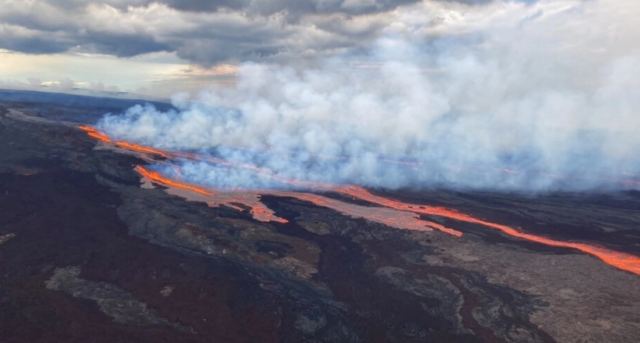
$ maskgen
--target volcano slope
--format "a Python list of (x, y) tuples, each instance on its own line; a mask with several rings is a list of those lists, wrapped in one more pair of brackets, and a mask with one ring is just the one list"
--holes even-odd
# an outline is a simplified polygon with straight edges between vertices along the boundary
[[(421, 218), (462, 232), (461, 237), (436, 230), (406, 230), (352, 215), (287, 194), (264, 194), (260, 201), (283, 221), (257, 221), (250, 212), (232, 204), (214, 207), (167, 192), (166, 187), (143, 179), (135, 168), (146, 163), (147, 156), (107, 147), (77, 128), (79, 121), (92, 122), (103, 112), (87, 105), (70, 111), (54, 103), (0, 103), (0, 342), (505, 342), (636, 342), (640, 336), (640, 275), (616, 267), (577, 249), (547, 245), (516, 237), (478, 223), (422, 213)], [(640, 194), (634, 191), (600, 194), (554, 194), (533, 197), (508, 194), (451, 192), (443, 190), (390, 192), (377, 190), (374, 195), (408, 203), (441, 206), (555, 241), (575, 242), (640, 257)], [(380, 205), (340, 193), (330, 192), (321, 195), (359, 210)]]

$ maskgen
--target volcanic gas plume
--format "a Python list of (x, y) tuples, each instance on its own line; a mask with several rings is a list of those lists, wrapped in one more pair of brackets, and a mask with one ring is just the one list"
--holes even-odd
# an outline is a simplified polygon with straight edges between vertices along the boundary
[[(436, 230), (457, 237), (462, 237), (462, 232), (422, 218), (421, 215), (445, 218), (454, 221), (470, 223), (500, 232), (509, 236), (553, 247), (572, 249), (597, 257), (605, 263), (625, 271), (640, 275), (640, 257), (584, 243), (562, 241), (524, 232), (516, 228), (496, 223), (444, 207), (408, 203), (374, 194), (359, 186), (347, 186), (307, 183), (292, 179), (278, 181), (287, 182), (294, 186), (307, 185), (308, 191), (293, 191), (266, 189), (246, 190), (218, 190), (171, 178), (142, 166), (138, 166), (134, 169), (146, 181), (166, 187), (167, 192), (194, 201), (202, 201), (213, 207), (224, 206), (241, 211), (248, 209), (254, 219), (265, 222), (287, 223), (289, 219), (279, 217), (260, 200), (261, 196), (268, 195), (293, 198), (333, 210), (354, 218), (361, 218), (396, 228), (420, 231)], [(154, 158), (171, 159), (188, 158), (194, 160), (199, 159), (198, 154), (164, 151), (126, 142), (113, 140), (107, 135), (92, 127), (82, 125), (80, 129), (96, 140), (118, 149), (125, 150)], [(200, 158), (219, 163), (229, 168), (248, 169), (256, 173), (276, 176), (271, 171), (244, 163), (238, 163), (204, 155)], [(332, 192), (370, 203), (372, 207), (356, 204), (313, 193), (309, 191)], [(159, 163), (171, 163), (166, 160)]]
[[(638, 189), (640, 134), (640, 53), (635, 42), (640, 41), (635, 3), (618, 4), (604, 0), (558, 2), (542, 0), (530, 5), (519, 4), (468, 31), (460, 31), (458, 35), (418, 40), (391, 32), (355, 52), (299, 63), (240, 63), (232, 85), (206, 90), (197, 95), (177, 95), (170, 110), (160, 111), (152, 106), (134, 106), (123, 113), (107, 115), (93, 128), (84, 128), (90, 136), (123, 151), (132, 151), (154, 159), (152, 168), (136, 168), (145, 179), (188, 197), (197, 197), (213, 206), (227, 206), (238, 210), (248, 208), (256, 219), (270, 221), (294, 220), (275, 216), (259, 199), (264, 194), (289, 197), (396, 228), (416, 230), (437, 230), (460, 238), (461, 232), (424, 218), (437, 217), (494, 230), (508, 236), (558, 248), (573, 249), (596, 257), (610, 265), (640, 275), (639, 257), (583, 243), (560, 241), (446, 208), (407, 203), (373, 194), (362, 187), (403, 188), (419, 189), (429, 187), (452, 189), (530, 192)], [(332, 198), (329, 192), (371, 203), (371, 207)]]
[[(391, 33), (362, 48), (359, 54), (338, 55), (302, 63), (240, 63), (233, 85), (174, 97), (172, 110), (161, 111), (149, 106), (136, 106), (123, 113), (104, 117), (97, 126), (112, 136), (163, 149), (214, 152), (225, 159), (268, 168), (281, 177), (388, 188), (425, 187), (528, 191), (638, 188), (637, 183), (626, 181), (640, 176), (640, 134), (640, 58), (637, 2), (540, 0), (527, 5), (511, 0), (509, 10), (478, 22), (479, 29), (439, 38), (412, 39)], [(210, 177), (216, 172), (188, 161), (182, 167), (192, 175), (191, 182), (216, 181), (216, 187), (253, 187), (254, 177)]]

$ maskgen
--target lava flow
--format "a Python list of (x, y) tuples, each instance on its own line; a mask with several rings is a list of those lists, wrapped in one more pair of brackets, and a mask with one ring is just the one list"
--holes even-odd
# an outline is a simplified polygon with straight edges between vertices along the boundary
[(395, 209), (363, 206), (349, 203), (315, 194), (302, 192), (265, 190), (255, 191), (248, 190), (238, 191), (214, 191), (192, 184), (167, 178), (156, 172), (138, 165), (135, 169), (145, 180), (167, 187), (168, 193), (180, 196), (189, 200), (206, 202), (211, 207), (225, 206), (242, 212), (247, 207), (254, 219), (264, 222), (271, 222), (288, 223), (286, 219), (279, 217), (260, 200), (261, 196), (268, 195), (283, 197), (288, 197), (311, 203), (317, 206), (331, 209), (353, 218), (360, 218), (379, 223), (392, 227), (417, 231), (430, 231), (434, 229), (460, 237), (462, 233), (439, 224), (421, 219), (417, 214), (405, 211), (399, 211)]
[(159, 173), (154, 171), (151, 171), (141, 166), (137, 166), (134, 170), (142, 176), (147, 179), (155, 183), (162, 185), (166, 187), (172, 187), (177, 189), (196, 193), (201, 195), (208, 196), (214, 195), (213, 193), (202, 187), (197, 186), (167, 178), (163, 176)]
[(107, 143), (111, 143), (111, 140), (109, 136), (101, 132), (95, 128), (91, 126), (85, 125), (81, 125), (77, 127), (83, 131), (90, 137), (102, 142)]
[(355, 218), (361, 218), (386, 225), (386, 226), (417, 231), (430, 231), (434, 229), (457, 237), (462, 237), (462, 232), (444, 226), (440, 224), (422, 219), (418, 214), (406, 211), (401, 211), (391, 208), (380, 208), (358, 205), (334, 199), (311, 193), (295, 192), (269, 192), (269, 194), (278, 196), (291, 197), (303, 201), (308, 202), (320, 207), (329, 208), (348, 216)]
[(158, 156), (169, 159), (171, 156), (170, 154), (164, 151), (157, 149), (137, 144), (124, 141), (115, 141), (115, 145), (120, 148), (126, 150), (142, 153)]
[(635, 274), (640, 275), (640, 257), (633, 255), (615, 251), (604, 248), (583, 243), (561, 241), (537, 235), (524, 232), (509, 226), (491, 222), (463, 213), (443, 207), (439, 207), (411, 204), (375, 195), (371, 193), (363, 188), (355, 186), (349, 186), (336, 189), (340, 193), (381, 206), (428, 215), (443, 217), (463, 222), (476, 224), (500, 231), (504, 234), (514, 237), (554, 247), (575, 249), (598, 258), (608, 264), (615, 267)]
[(509, 226), (488, 221), (448, 208), (407, 203), (373, 194), (360, 186), (338, 186), (281, 178), (268, 169), (249, 164), (238, 164), (218, 158), (178, 152), (172, 153), (124, 141), (113, 141), (109, 136), (90, 126), (79, 126), (89, 136), (99, 141), (116, 146), (121, 149), (165, 158), (183, 158), (208, 161), (226, 166), (246, 169), (275, 178), (279, 181), (296, 186), (308, 185), (311, 189), (335, 192), (374, 204), (382, 207), (362, 206), (330, 198), (312, 193), (264, 190), (258, 191), (237, 191), (227, 192), (215, 191), (196, 185), (168, 178), (157, 172), (139, 166), (134, 169), (145, 179), (168, 188), (168, 192), (193, 200), (205, 201), (209, 206), (216, 207), (222, 205), (238, 210), (243, 210), (247, 207), (254, 218), (258, 221), (287, 223), (286, 219), (276, 216), (273, 211), (260, 201), (261, 195), (270, 195), (295, 198), (299, 200), (309, 202), (317, 206), (329, 208), (354, 218), (362, 218), (396, 228), (423, 231), (434, 229), (460, 238), (463, 232), (420, 218), (420, 215), (436, 216), (479, 225), (499, 231), (509, 236), (553, 247), (574, 249), (596, 257), (605, 263), (625, 271), (640, 275), (640, 257), (584, 243), (562, 241), (524, 232)]
[(226, 206), (236, 210), (243, 211), (243, 206), (248, 207), (254, 219), (264, 222), (275, 222), (284, 223), (288, 222), (286, 219), (276, 216), (273, 211), (260, 202), (258, 194), (253, 194), (250, 192), (218, 192), (196, 185), (168, 178), (155, 171), (149, 170), (141, 166), (137, 166), (134, 170), (145, 179), (151, 182), (164, 186), (170, 194), (177, 195), (189, 200), (206, 202), (210, 207)]
[(120, 140), (118, 141), (114, 141), (106, 134), (100, 131), (93, 127), (86, 125), (82, 125), (78, 127), (83, 131), (89, 136), (97, 140), (108, 144), (110, 143), (121, 149), (165, 158), (170, 158), (173, 156), (171, 154), (165, 151), (150, 147), (124, 141)]

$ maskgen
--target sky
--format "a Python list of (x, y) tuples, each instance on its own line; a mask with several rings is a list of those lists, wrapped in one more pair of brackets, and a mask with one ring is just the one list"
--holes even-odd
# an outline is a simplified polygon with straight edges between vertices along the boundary
[[(101, 0), (0, 0), (0, 87), (116, 95), (171, 100), (175, 109), (166, 113), (150, 107), (137, 107), (101, 119), (98, 126), (114, 137), (165, 149), (215, 151), (227, 158), (266, 167), (285, 177), (392, 188), (444, 186), (462, 188), (540, 191), (563, 189), (575, 190), (640, 185), (640, 45), (640, 0), (210, 0)], [(192, 181), (227, 187), (255, 187), (255, 179), (210, 165), (182, 165)]]
[[(249, 62), (279, 64), (307, 64), (336, 55), (353, 57), (348, 61), (356, 68), (371, 67), (371, 61), (359, 61), (358, 54), (383, 37), (398, 36), (417, 42), (427, 43), (436, 39), (469, 35), (492, 22), (497, 16), (504, 20), (518, 19), (540, 10), (534, 1), (468, 0), (241, 0), (157, 0), (0, 0), (0, 87), (70, 91), (87, 90), (156, 98), (168, 98), (177, 92), (192, 92), (211, 87), (223, 87), (233, 82), (237, 66)], [(573, 2), (559, 0), (554, 7)], [(509, 18), (511, 12), (518, 13)]]

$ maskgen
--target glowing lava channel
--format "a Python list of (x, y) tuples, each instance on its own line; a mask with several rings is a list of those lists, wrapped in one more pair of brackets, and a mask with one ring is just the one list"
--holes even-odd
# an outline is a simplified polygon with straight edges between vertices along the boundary
[(640, 257), (633, 255), (583, 243), (561, 241), (537, 235), (524, 232), (512, 227), (488, 221), (444, 207), (437, 207), (406, 203), (391, 199), (375, 195), (361, 187), (353, 186), (349, 186), (336, 189), (337, 192), (378, 205), (433, 216), (437, 216), (464, 222), (476, 224), (500, 231), (504, 234), (521, 239), (553, 247), (574, 249), (596, 257), (606, 263), (615, 267), (635, 274), (640, 275)]
[(151, 155), (157, 157), (170, 158), (175, 156), (170, 153), (165, 151), (150, 147), (124, 141), (120, 140), (114, 141), (107, 135), (105, 133), (101, 132), (93, 127), (85, 125), (78, 126), (83, 131), (89, 136), (97, 140), (107, 144), (112, 144), (117, 147), (124, 150), (140, 153)]
[(210, 207), (226, 206), (241, 211), (246, 207), (250, 209), (250, 212), (254, 219), (265, 222), (271, 222), (288, 223), (286, 219), (276, 216), (273, 211), (261, 202), (261, 196), (268, 195), (293, 198), (313, 204), (320, 207), (329, 208), (353, 218), (360, 218), (397, 228), (418, 231), (430, 231), (434, 229), (459, 237), (463, 233), (439, 224), (421, 219), (418, 214), (386, 208), (363, 206), (349, 203), (315, 194), (289, 191), (262, 190), (254, 191), (249, 190), (237, 191), (218, 191), (212, 190), (188, 183), (168, 178), (155, 171), (151, 171), (141, 166), (137, 166), (134, 170), (146, 180), (167, 187), (169, 193), (180, 196), (189, 200), (206, 202)]
[(462, 232), (427, 220), (421, 219), (419, 215), (436, 216), (479, 225), (496, 230), (509, 236), (553, 247), (574, 249), (596, 257), (605, 263), (640, 276), (640, 257), (633, 255), (583, 243), (562, 241), (524, 232), (509, 226), (492, 222), (447, 208), (407, 203), (373, 194), (359, 186), (338, 186), (281, 178), (271, 171), (267, 169), (248, 164), (238, 164), (218, 158), (177, 152), (174, 153), (123, 141), (113, 141), (109, 136), (90, 126), (80, 126), (79, 128), (92, 138), (107, 144), (112, 144), (121, 149), (167, 159), (172, 158), (186, 158), (196, 160), (203, 160), (231, 167), (238, 167), (276, 178), (280, 181), (296, 186), (308, 186), (312, 189), (336, 192), (383, 207), (373, 207), (357, 205), (311, 193), (287, 191), (272, 191), (268, 190), (232, 192), (218, 192), (199, 186), (165, 177), (159, 173), (140, 166), (134, 168), (143, 178), (166, 187), (170, 193), (179, 195), (189, 199), (205, 201), (211, 206), (225, 205), (236, 210), (244, 210), (242, 206), (250, 207), (250, 212), (257, 221), (287, 223), (286, 219), (276, 216), (273, 211), (260, 201), (260, 195), (271, 195), (295, 198), (315, 205), (332, 209), (351, 217), (362, 218), (396, 228), (424, 231), (434, 229), (458, 237), (462, 237)]

